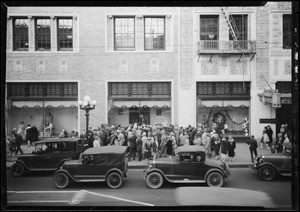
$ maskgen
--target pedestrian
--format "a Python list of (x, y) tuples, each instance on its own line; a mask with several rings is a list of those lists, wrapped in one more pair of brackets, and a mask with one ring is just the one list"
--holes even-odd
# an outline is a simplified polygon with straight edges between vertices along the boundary
[(273, 149), (273, 131), (271, 127), (270, 128), (270, 124), (269, 126), (268, 124), (266, 132), (269, 138), (269, 148), (272, 149)]
[(229, 135), (228, 142), (228, 153), (229, 159), (232, 163), (234, 160), (235, 152), (236, 144), (232, 136), (233, 135)]
[(283, 138), (282, 133), (278, 133), (277, 138), (275, 142), (275, 147), (277, 151), (277, 153), (281, 153), (283, 152), (283, 148), (284, 136)]
[(202, 140), (204, 143), (205, 155), (208, 156), (209, 159), (212, 155), (211, 148), (211, 139), (209, 135), (209, 133), (205, 132), (202, 134)]
[(29, 123), (25, 129), (25, 137), (28, 144), (28, 147), (31, 146), (32, 142), (31, 144), (32, 137), (31, 139), (32, 134), (31, 131), (31, 126)]
[(261, 140), (261, 144), (260, 148), (262, 149), (263, 148), (263, 144), (265, 144), (267, 149), (270, 150), (269, 145), (269, 141), (270, 143), (269, 137), (267, 133), (267, 126), (265, 126), (263, 132), (262, 139)]
[(133, 134), (130, 130), (128, 133), (129, 152), (128, 161), (132, 160), (131, 159), (132, 156), (134, 161), (135, 161), (136, 153), (136, 146), (137, 146), (136, 144), (137, 138), (134, 133)]
[(161, 145), (160, 143), (159, 150), (160, 148), (159, 157), (160, 157), (164, 156), (165, 158), (166, 154), (166, 150), (167, 136), (165, 131), (163, 130), (162, 130)]
[(31, 130), (32, 136), (32, 141), (34, 145), (37, 140), (38, 142), (39, 133), (37, 127), (34, 125), (33, 125)]
[(137, 134), (136, 145), (138, 160), (141, 161), (142, 161), (142, 142), (143, 144), (141, 137), (141, 135), (139, 134)]
[(257, 149), (258, 145), (256, 140), (255, 140), (253, 135), (252, 134), (251, 139), (248, 140), (247, 143), (249, 146), (250, 154), (252, 163), (253, 161), (254, 163), (253, 154), (254, 153), (256, 159), (257, 156)]
[(22, 149), (21, 148), (21, 144), (23, 143), (23, 139), (20, 133), (16, 133), (15, 135), (14, 133), (15, 139), (16, 149), (15, 154), (17, 155), (20, 150), (21, 155), (22, 154), (24, 154)]
[(168, 136), (167, 142), (166, 145), (166, 152), (168, 157), (171, 158), (173, 153), (173, 142), (171, 136)]
[(99, 136), (97, 135), (94, 136), (93, 147), (100, 147), (101, 146), (101, 142)]
[(142, 141), (142, 156), (144, 160), (145, 157), (145, 145), (147, 141), (147, 136), (146, 132), (143, 132), (142, 135), (142, 139), (141, 137)]
[(291, 146), (292, 148), (290, 140), (288, 137), (288, 133), (286, 133), (284, 137), (283, 148), (284, 146), (284, 152), (289, 152), (290, 154), (291, 150)]
[(214, 135), (215, 150), (215, 155), (217, 160), (221, 159), (220, 158), (220, 152), (219, 154), (220, 148), (220, 137), (216, 132)]
[(147, 138), (146, 142), (145, 143), (144, 157), (145, 157), (147, 163), (149, 163), (149, 160), (151, 156), (151, 138)]
[(226, 140), (227, 139), (223, 137), (221, 140), (220, 144), (220, 148), (221, 158), (222, 162), (225, 162), (227, 159), (228, 149), (228, 145)]
[(158, 152), (158, 138), (156, 134), (154, 137), (153, 143), (152, 141), (151, 147), (153, 154), (153, 162), (156, 158), (157, 160)]

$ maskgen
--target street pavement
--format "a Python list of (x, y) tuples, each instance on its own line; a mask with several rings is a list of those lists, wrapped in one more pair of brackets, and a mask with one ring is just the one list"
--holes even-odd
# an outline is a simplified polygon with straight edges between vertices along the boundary
[[(230, 168), (247, 168), (251, 162), (251, 158), (249, 149), (249, 145), (246, 144), (246, 141), (242, 141), (240, 142), (236, 142), (235, 156), (233, 162), (227, 160), (227, 162)], [(138, 161), (137, 156), (135, 161), (132, 160), (128, 162), (128, 165), (130, 169), (143, 169), (148, 167), (146, 160)], [(29, 147), (25, 144), (24, 144), (20, 146), (24, 153), (30, 153), (34, 150), (34, 146)], [(262, 154), (271, 153), (270, 151), (265, 148), (265, 144), (262, 149), (258, 148), (260, 147), (260, 143), (258, 141), (258, 146), (257, 151), (258, 155)], [(15, 155), (11, 157), (7, 157), (6, 164), (7, 168), (11, 167), (12, 162), (16, 160), (16, 159)], [(216, 160), (216, 158), (213, 158), (209, 160)]]

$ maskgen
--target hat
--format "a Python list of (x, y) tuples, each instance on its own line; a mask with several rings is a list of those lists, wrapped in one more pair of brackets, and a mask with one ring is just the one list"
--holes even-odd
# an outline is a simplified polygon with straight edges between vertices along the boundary
[(222, 138), (222, 141), (226, 141), (226, 138)]
[(149, 138), (148, 136), (147, 140), (151, 140), (150, 136)]
[(146, 136), (146, 133), (144, 132), (143, 131), (142, 136)]

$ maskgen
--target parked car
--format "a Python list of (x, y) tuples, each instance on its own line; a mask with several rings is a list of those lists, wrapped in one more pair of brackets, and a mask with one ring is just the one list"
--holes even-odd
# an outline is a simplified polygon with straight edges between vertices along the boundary
[(254, 173), (259, 175), (259, 176), (262, 180), (269, 181), (273, 180), (276, 176), (280, 175), (285, 176), (291, 176), (291, 154), (289, 151), (283, 152), (285, 153), (262, 154), (256, 158), (253, 164), (249, 164), (249, 165), (251, 169)]
[(219, 187), (223, 186), (224, 182), (230, 180), (230, 173), (228, 164), (224, 162), (212, 160), (206, 160), (205, 153), (205, 149), (201, 146), (181, 146), (176, 149), (176, 158), (160, 158), (150, 163), (148, 169), (144, 170), (144, 179), (149, 187), (155, 189), (160, 188), (165, 180), (172, 183), (205, 183), (211, 187)]
[(123, 180), (127, 177), (128, 164), (126, 156), (127, 146), (102, 146), (100, 147), (96, 147), (90, 148), (84, 151), (80, 156), (78, 160), (67, 161), (61, 165), (60, 169), (56, 171), (52, 177), (57, 188), (65, 188), (69, 186), (71, 182), (106, 182), (110, 188), (119, 188), (123, 184)]
[(35, 149), (32, 153), (26, 154), (22, 154), (17, 156), (17, 160), (13, 163), (10, 169), (12, 176), (18, 177), (23, 175), (29, 171), (54, 171), (58, 169), (61, 164), (65, 161), (78, 158), (83, 148), (83, 141), (79, 138), (49, 138), (35, 142)]

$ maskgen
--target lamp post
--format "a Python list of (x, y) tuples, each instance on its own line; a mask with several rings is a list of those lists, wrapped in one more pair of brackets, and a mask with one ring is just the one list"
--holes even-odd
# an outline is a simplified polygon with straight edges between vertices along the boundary
[(96, 102), (94, 99), (92, 102), (89, 96), (85, 96), (84, 99), (84, 101), (79, 101), (79, 105), (80, 109), (85, 111), (86, 113), (85, 112), (86, 120), (86, 143), (88, 140), (88, 133), (89, 117), (89, 111), (95, 109), (96, 103)]

